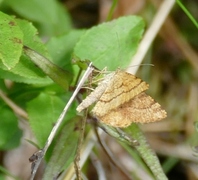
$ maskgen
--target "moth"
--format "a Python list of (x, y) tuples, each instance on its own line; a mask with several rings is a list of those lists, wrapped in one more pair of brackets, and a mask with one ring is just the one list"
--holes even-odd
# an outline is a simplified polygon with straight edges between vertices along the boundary
[(139, 78), (129, 73), (119, 70), (107, 75), (107, 76), (89, 96), (77, 107), (77, 111), (81, 111), (89, 106), (93, 103), (97, 101), (96, 105), (94, 107), (91, 112), (94, 117), (106, 124), (115, 127), (119, 127), (123, 128), (128, 126), (132, 123), (146, 123), (155, 122), (164, 119), (167, 115), (166, 111), (162, 109), (160, 104), (154, 101), (155, 100), (144, 92), (149, 88), (148, 84)]

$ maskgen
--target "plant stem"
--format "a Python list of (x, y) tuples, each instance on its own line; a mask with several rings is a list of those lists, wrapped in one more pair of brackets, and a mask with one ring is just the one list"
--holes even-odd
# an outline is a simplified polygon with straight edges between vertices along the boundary
[(146, 139), (144, 135), (140, 129), (137, 124), (133, 123), (128, 129), (126, 129), (128, 133), (130, 133), (133, 138), (137, 140), (140, 145), (138, 146), (134, 146), (142, 158), (150, 169), (153, 174), (155, 178), (155, 179), (160, 180), (168, 180), (161, 166), (158, 158), (155, 153), (151, 148)]

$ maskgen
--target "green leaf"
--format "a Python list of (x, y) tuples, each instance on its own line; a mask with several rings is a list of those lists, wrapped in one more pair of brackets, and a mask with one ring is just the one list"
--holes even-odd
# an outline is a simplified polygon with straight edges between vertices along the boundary
[(9, 109), (3, 106), (1, 106), (0, 109), (0, 145), (0, 149), (3, 150), (7, 150), (12, 149), (16, 147), (20, 144), (20, 140), (22, 136), (22, 132), (18, 127), (18, 122), (16, 117), (13, 112)]
[(36, 51), (42, 55), (49, 59), (51, 59), (51, 58), (44, 43), (42, 41), (38, 36), (38, 30), (34, 27), (32, 23), (27, 21), (27, 20), (16, 19), (16, 21), (22, 31), (24, 35), (24, 37), (23, 44), (28, 47)]
[(15, 74), (11, 72), (0, 69), (0, 78), (4, 79), (8, 79), (13, 81), (21, 83), (34, 84), (41, 84), (46, 85), (52, 83), (51, 79), (44, 77), (45, 78), (40, 77), (34, 78), (36, 77), (32, 78), (22, 77), (22, 76)]
[[(7, 71), (17, 75), (28, 78), (32, 79), (35, 78), (45, 78), (46, 75), (37, 67), (32, 62), (27, 59), (27, 57), (23, 56), (21, 56), (20, 62), (12, 69), (9, 71)], [(6, 70), (1, 64), (0, 67), (4, 70)]]
[(5, 14), (1, 12), (0, 13), (0, 58), (4, 66), (8, 69), (10, 69), (14, 67), (18, 62), (20, 58), (22, 52), (23, 42), (23, 34), (20, 28), (14, 18)]
[[(30, 84), (31, 83), (41, 84), (42, 83), (47, 84), (52, 83), (52, 82), (41, 69), (40, 69), (26, 56), (22, 55), (19, 62), (9, 71), (7, 69), (1, 62), (0, 65), (1, 70), (0, 71), (1, 78), (5, 78), (13, 80), (17, 82), (22, 82)], [(30, 22), (23, 20), (21, 20), (17, 19), (16, 21), (20, 28), (24, 34), (24, 38), (23, 41), (24, 45), (30, 47), (49, 59), (50, 59), (50, 55), (49, 55), (45, 46), (42, 42), (37, 35), (38, 33), (34, 26)]]
[(39, 96), (32, 100), (27, 103), (27, 113), (28, 111), (30, 125), (38, 141), (40, 147), (43, 147), (51, 130), (64, 107), (65, 103), (59, 98), (55, 96), (43, 93), (42, 92)]
[(3, 1), (4, 0), (0, 0), (0, 5)]
[(72, 54), (74, 47), (78, 41), (81, 36), (85, 33), (85, 30), (72, 30), (70, 32), (60, 36), (56, 37), (52, 37), (47, 43), (47, 47), (49, 52), (52, 57), (52, 62), (61, 67), (68, 70), (68, 71), (72, 69), (71, 64), (71, 60)]
[(24, 52), (25, 50), (26, 55), (28, 55), (33, 62), (40, 68), (55, 82), (66, 90), (68, 90), (69, 84), (70, 79), (71, 81), (71, 74), (68, 72), (57, 66), (47, 59), (31, 49), (27, 47), (24, 47)]
[(56, 35), (61, 34), (71, 29), (71, 21), (69, 15), (64, 7), (61, 5), (55, 0), (33, 0), (29, 1), (19, 0), (14, 1), (12, 0), (6, 0), (5, 3), (7, 3), (12, 9), (25, 18), (38, 23), (40, 24), (41, 28), (45, 34), (45, 37), (47, 34), (52, 35)]
[(43, 180), (47, 179), (46, 180), (54, 178), (58, 176), (60, 172), (67, 168), (74, 159), (76, 151), (79, 136), (79, 132), (76, 127), (76, 126), (78, 123), (79, 119), (77, 117), (76, 119), (72, 119), (66, 123), (62, 129), (61, 128), (60, 134), (57, 138), (57, 140), (53, 150), (52, 155), (45, 170)]
[(82, 36), (80, 40), (75, 47), (74, 52), (75, 56), (76, 56), (83, 60), (87, 59), (93, 62), (95, 66), (101, 69), (107, 66), (109, 70), (114, 70), (119, 67), (126, 68), (129, 63), (131, 58), (135, 53), (137, 49), (139, 41), (142, 36), (144, 25), (142, 18), (135, 16), (128, 16), (126, 17), (122, 17), (113, 21), (104, 23), (94, 27), (89, 30)]
[[(71, 80), (71, 74), (56, 66), (50, 61), (48, 61), (52, 59), (51, 58), (45, 46), (41, 41), (36, 34), (37, 34), (37, 30), (31, 24), (26, 21), (22, 20), (19, 20), (19, 24), (24, 33), (24, 45), (31, 48), (32, 50), (29, 49), (28, 57), (33, 62), (31, 62), (27, 60), (23, 63), (25, 63), (29, 65), (28, 70), (31, 71), (33, 70), (33, 73), (39, 73), (39, 76), (45, 73), (47, 75), (55, 82), (61, 86), (65, 89), (68, 89), (68, 85), (70, 80)], [(17, 68), (17, 73), (20, 73), (25, 71), (18, 71), (18, 69)], [(24, 73), (24, 75), (30, 75), (29, 73)], [(24, 50), (27, 55), (27, 48)], [(29, 78), (33, 78), (34, 77), (30, 76)], [(19, 75), (24, 76), (20, 74), (19, 74)], [(69, 66), (68, 69), (70, 69)]]

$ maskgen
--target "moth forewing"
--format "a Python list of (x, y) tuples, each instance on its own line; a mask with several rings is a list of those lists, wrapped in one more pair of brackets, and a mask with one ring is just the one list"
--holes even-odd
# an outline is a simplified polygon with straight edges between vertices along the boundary
[(149, 85), (145, 82), (133, 75), (129, 73), (123, 71), (117, 70), (115, 74), (111, 79), (106, 89), (97, 102), (92, 111), (92, 114), (97, 118), (101, 120), (102, 122), (115, 127), (125, 127), (129, 126), (132, 122), (139, 123), (146, 123), (155, 122), (165, 118), (166, 116), (166, 111), (161, 108), (160, 104), (156, 102), (148, 95), (144, 91), (148, 89)]

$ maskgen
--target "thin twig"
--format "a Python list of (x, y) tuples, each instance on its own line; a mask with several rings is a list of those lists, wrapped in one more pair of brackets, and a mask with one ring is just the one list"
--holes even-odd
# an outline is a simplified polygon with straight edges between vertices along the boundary
[[(141, 63), (152, 43), (157, 34), (164, 23), (171, 10), (172, 9), (175, 2), (175, 0), (164, 0), (154, 18), (149, 28), (144, 35), (138, 47), (138, 49), (135, 55), (135, 56), (132, 57), (131, 63), (128, 67), (136, 65), (141, 64)], [(132, 70), (128, 68), (127, 71), (134, 74), (136, 73), (139, 67), (140, 66), (137, 66), (133, 68), (133, 73)]]
[(86, 80), (93, 70), (92, 63), (90, 63), (82, 78), (81, 79), (74, 92), (70, 99), (63, 110), (57, 121), (57, 122), (53, 128), (48, 138), (44, 147), (39, 155), (38, 159), (35, 163), (34, 161), (34, 166), (32, 170), (31, 180), (33, 180), (35, 176), (37, 170), (41, 162), (41, 161), (50, 145), (55, 136), (57, 131), (65, 116), (71, 104), (79, 91)]
[(10, 99), (4, 94), (2, 90), (0, 90), (0, 96), (4, 101), (16, 114), (20, 116), (24, 119), (27, 120), (28, 118), (28, 116), (26, 112), (21, 108), (17, 105)]
[(117, 158), (113, 158), (112, 155), (111, 156), (107, 149), (104, 145), (103, 142), (102, 142), (97, 130), (95, 126), (94, 129), (94, 130), (99, 143), (105, 153), (109, 159), (112, 164), (119, 170), (120, 170), (125, 177), (130, 180), (131, 180), (131, 179), (128, 173), (122, 168), (121, 169), (121, 165), (119, 165), (119, 164), (115, 159)]
[(76, 154), (74, 161), (74, 166), (76, 173), (77, 180), (81, 180), (82, 179), (81, 174), (81, 167), (79, 163), (80, 163), (81, 148), (82, 148), (84, 136), (85, 129), (87, 117), (88, 109), (86, 109), (85, 113), (85, 117), (82, 118), (80, 136), (79, 134), (79, 139), (77, 147)]
[[(88, 157), (91, 152), (93, 147), (97, 141), (97, 140), (93, 131), (94, 130), (90, 130), (88, 134), (89, 135), (87, 135), (82, 148), (81, 149), (81, 157), (80, 166), (82, 167), (83, 165), (86, 161)], [(74, 180), (75, 178), (75, 172), (73, 164), (71, 165), (70, 166), (64, 174), (63, 172), (62, 179), (66, 180), (70, 179), (68, 180)], [(102, 133), (102, 129), (99, 133), (100, 134)]]

